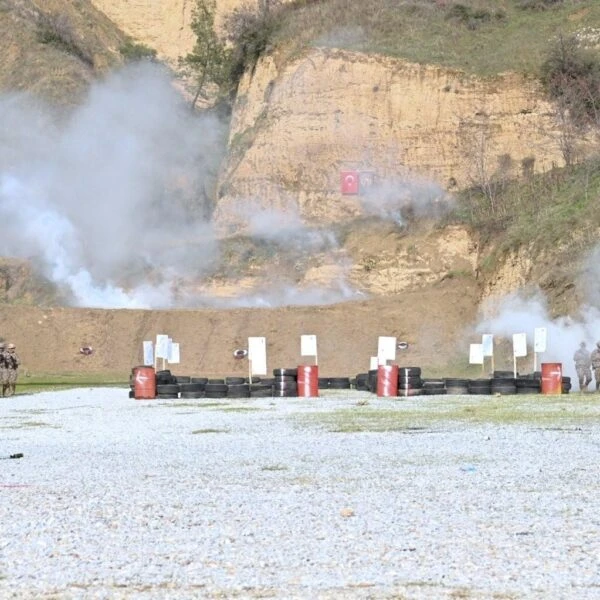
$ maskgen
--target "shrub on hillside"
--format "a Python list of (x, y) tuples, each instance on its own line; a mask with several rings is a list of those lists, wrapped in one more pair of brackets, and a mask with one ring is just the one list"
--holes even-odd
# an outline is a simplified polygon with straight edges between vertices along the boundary
[(560, 110), (567, 114), (571, 123), (578, 127), (586, 127), (592, 125), (600, 128), (600, 58), (596, 52), (582, 48), (575, 36), (567, 37), (560, 36), (551, 46), (546, 59), (541, 66), (541, 79), (547, 93), (551, 99), (557, 102)]
[(52, 45), (61, 50), (78, 58), (89, 66), (94, 67), (94, 61), (93, 56), (78, 37), (69, 19), (66, 15), (62, 15), (48, 14), (40, 12), (37, 16), (37, 38), (40, 43), (45, 44)]
[(136, 43), (130, 40), (127, 41), (118, 48), (120, 53), (127, 62), (138, 62), (144, 60), (154, 61), (156, 58), (157, 51), (142, 43)]
[(545, 9), (564, 4), (564, 0), (519, 0), (517, 3), (517, 7), (524, 10), (545, 10)]
[(224, 20), (224, 28), (232, 48), (231, 77), (233, 82), (237, 84), (245, 71), (253, 69), (260, 56), (269, 48), (272, 39), (280, 24), (281, 14), (281, 4), (267, 0), (260, 3), (258, 8), (244, 4), (233, 10)]

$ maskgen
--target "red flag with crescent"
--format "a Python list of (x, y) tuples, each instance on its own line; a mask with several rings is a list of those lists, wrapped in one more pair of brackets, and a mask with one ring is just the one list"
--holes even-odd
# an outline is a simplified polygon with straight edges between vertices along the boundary
[(341, 175), (341, 192), (348, 195), (352, 194), (356, 195), (359, 191), (359, 175), (358, 171), (342, 171), (340, 175)]

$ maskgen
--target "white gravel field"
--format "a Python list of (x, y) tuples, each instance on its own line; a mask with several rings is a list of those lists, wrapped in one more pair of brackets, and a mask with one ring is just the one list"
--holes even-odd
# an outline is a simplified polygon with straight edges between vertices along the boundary
[[(491, 423), (439, 418), (385, 431), (349, 431), (348, 420), (366, 410), (380, 412), (388, 426), (418, 407), (441, 413), (449, 406), (472, 412), (485, 408), (486, 397), (416, 397), (402, 400), (382, 399), (352, 390), (321, 399), (129, 400), (126, 389), (95, 388), (43, 393), (0, 400), (0, 455), (23, 452), (21, 460), (0, 460), (0, 598), (140, 598), (307, 598), (375, 599), (486, 598), (600, 599), (600, 395), (591, 394), (586, 402), (564, 399), (564, 406), (547, 401), (549, 417)], [(547, 400), (541, 396), (534, 400), (540, 407)]]

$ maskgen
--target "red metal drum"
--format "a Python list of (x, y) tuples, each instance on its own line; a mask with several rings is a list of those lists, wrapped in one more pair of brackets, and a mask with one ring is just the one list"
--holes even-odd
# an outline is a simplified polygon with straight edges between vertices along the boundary
[(319, 397), (318, 378), (318, 365), (302, 365), (297, 367), (297, 393), (298, 397)]
[(381, 365), (378, 367), (377, 382), (377, 397), (396, 397), (398, 394), (398, 365)]
[(153, 367), (143, 366), (139, 366), (132, 369), (134, 388), (134, 399), (156, 399), (156, 374)]
[(541, 393), (550, 395), (555, 394), (562, 394), (562, 363), (541, 363), (541, 370), (542, 377), (541, 382)]

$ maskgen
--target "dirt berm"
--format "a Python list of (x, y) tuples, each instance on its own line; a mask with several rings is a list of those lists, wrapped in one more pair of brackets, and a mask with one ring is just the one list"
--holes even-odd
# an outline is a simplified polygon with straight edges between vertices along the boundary
[[(247, 336), (266, 336), (268, 369), (295, 366), (301, 362), (299, 336), (303, 334), (317, 334), (320, 372), (323, 376), (352, 375), (369, 369), (369, 357), (377, 353), (377, 338), (381, 335), (396, 336), (399, 341), (407, 341), (411, 346), (397, 357), (401, 365), (427, 367), (468, 362), (468, 340), (464, 328), (476, 316), (477, 292), (475, 282), (469, 279), (447, 279), (422, 291), (327, 306), (290, 307), (269, 309), (200, 310), (113, 310), (12, 306), (0, 305), (0, 336), (16, 343), (23, 365), (22, 375), (29, 373), (122, 373), (125, 380), (131, 368), (142, 361), (142, 341), (154, 339), (157, 334), (167, 334), (181, 345), (181, 364), (172, 368), (176, 374), (217, 376), (247, 372), (248, 362), (233, 358), (233, 350), (247, 347)], [(95, 351), (89, 356), (81, 355), (78, 349), (90, 345)]]

